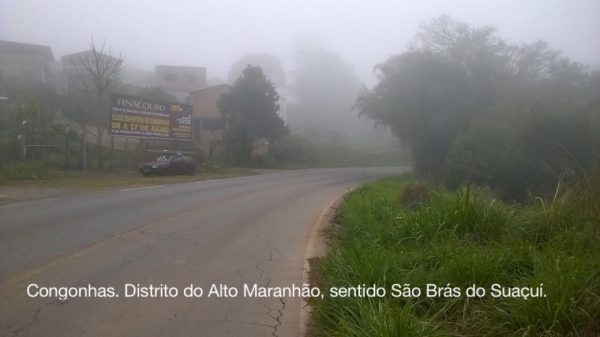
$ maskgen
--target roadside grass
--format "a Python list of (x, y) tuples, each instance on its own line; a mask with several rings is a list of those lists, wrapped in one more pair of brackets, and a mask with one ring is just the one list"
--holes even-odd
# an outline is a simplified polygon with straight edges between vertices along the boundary
[(222, 168), (198, 172), (192, 176), (183, 175), (165, 176), (155, 176), (143, 177), (140, 173), (131, 171), (97, 171), (55, 170), (46, 168), (42, 163), (16, 163), (0, 168), (0, 185), (15, 187), (38, 187), (63, 188), (77, 190), (92, 190), (151, 186), (176, 183), (190, 182), (258, 174), (257, 170), (242, 168)]
[[(326, 293), (330, 287), (366, 286), (375, 285), (386, 288), (388, 292), (384, 298), (326, 298), (315, 302), (316, 335), (329, 336), (600, 336), (600, 219), (597, 212), (600, 194), (595, 194), (600, 185), (600, 178), (596, 177), (565, 191), (550, 201), (534, 201), (527, 205), (508, 205), (494, 199), (487, 191), (466, 187), (457, 192), (449, 192), (407, 175), (370, 184), (350, 194), (337, 214), (341, 225), (333, 230), (331, 251), (318, 265), (317, 285)], [(458, 297), (426, 297), (425, 292), (419, 297), (392, 297), (389, 291), (393, 284), (405, 284), (425, 290), (427, 283), (461, 288), (463, 294)], [(508, 287), (542, 287), (546, 298), (491, 297), (489, 291), (493, 283)], [(424, 186), (428, 193), (416, 206), (405, 202), (407, 189), (414, 195), (415, 185)], [(465, 296), (464, 290), (474, 284), (489, 290), (482, 298)]]

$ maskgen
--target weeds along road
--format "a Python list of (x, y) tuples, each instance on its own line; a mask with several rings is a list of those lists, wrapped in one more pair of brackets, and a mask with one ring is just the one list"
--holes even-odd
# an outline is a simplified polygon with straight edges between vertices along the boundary
[[(206, 298), (210, 284), (225, 284), (241, 288), (244, 283), (262, 286), (301, 286), (305, 252), (314, 220), (334, 198), (366, 181), (400, 173), (402, 168), (343, 168), (288, 171), (221, 180), (89, 193), (0, 207), (0, 336), (299, 336), (301, 299), (259, 298)], [(53, 298), (31, 298), (26, 292), (30, 283), (45, 287), (114, 287), (119, 298), (73, 298), (63, 301)], [(124, 284), (176, 286), (180, 291), (177, 298), (124, 298)], [(184, 298), (182, 290), (192, 283), (205, 289), (203, 298)]]

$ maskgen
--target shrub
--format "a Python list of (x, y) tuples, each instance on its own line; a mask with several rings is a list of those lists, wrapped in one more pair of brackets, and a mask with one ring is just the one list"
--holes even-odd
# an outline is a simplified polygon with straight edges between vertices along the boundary
[(45, 179), (48, 175), (48, 171), (47, 167), (44, 163), (40, 162), (12, 162), (0, 168), (0, 182), (5, 183), (13, 181), (38, 180)]
[(430, 201), (431, 197), (430, 193), (426, 185), (420, 183), (416, 183), (406, 187), (401, 193), (399, 197), (400, 203), (405, 207), (413, 209), (424, 203), (428, 203)]

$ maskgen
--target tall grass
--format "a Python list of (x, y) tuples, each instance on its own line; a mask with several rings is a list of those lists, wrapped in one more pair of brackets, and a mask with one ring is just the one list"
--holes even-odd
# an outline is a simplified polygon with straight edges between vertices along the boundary
[(34, 161), (30, 161), (26, 162), (12, 162), (7, 164), (0, 167), (0, 184), (18, 181), (28, 181), (41, 180), (47, 178), (48, 174), (48, 169), (46, 164), (42, 162)]
[(549, 201), (537, 201), (527, 205), (507, 205), (494, 199), (487, 193), (468, 186), (456, 192), (449, 192), (428, 185), (428, 197), (415, 204), (403, 202), (402, 191), (414, 183), (414, 179), (405, 176), (368, 185), (350, 195), (340, 209), (339, 218), (342, 225), (334, 232), (331, 253), (321, 262), (318, 284), (324, 288), (335, 286), (377, 285), (389, 289), (395, 282), (424, 288), (427, 283), (456, 286), (462, 289), (474, 284), (488, 289), (494, 283), (509, 287), (537, 287), (542, 283), (546, 298), (496, 298), (442, 297), (392, 298), (389, 294), (384, 298), (326, 298), (317, 303), (316, 318), (320, 327), (319, 333), (324, 336), (600, 336), (600, 218), (597, 209), (600, 196), (600, 179), (595, 177), (564, 190)]

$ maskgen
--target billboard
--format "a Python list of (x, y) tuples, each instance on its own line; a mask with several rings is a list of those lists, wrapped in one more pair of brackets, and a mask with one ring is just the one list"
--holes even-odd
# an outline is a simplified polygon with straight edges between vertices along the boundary
[(192, 140), (192, 106), (184, 104), (159, 102), (139, 97), (126, 95), (118, 94), (111, 96), (109, 120), (109, 133), (113, 135), (161, 139), (180, 140)]

